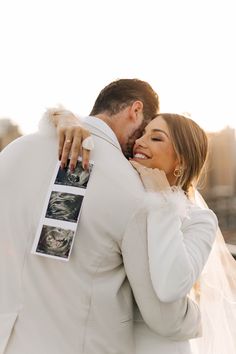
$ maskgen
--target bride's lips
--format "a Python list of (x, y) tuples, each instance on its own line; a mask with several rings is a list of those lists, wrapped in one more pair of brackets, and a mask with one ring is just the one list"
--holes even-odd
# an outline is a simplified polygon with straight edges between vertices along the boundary
[(142, 152), (140, 151), (135, 151), (133, 155), (133, 159), (138, 159), (145, 160), (151, 158)]

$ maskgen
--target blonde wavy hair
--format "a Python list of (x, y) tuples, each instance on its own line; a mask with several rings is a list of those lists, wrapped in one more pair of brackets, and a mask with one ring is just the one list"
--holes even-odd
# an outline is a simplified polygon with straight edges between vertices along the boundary
[(157, 116), (162, 117), (168, 126), (171, 135), (172, 143), (181, 167), (181, 174), (178, 178), (177, 183), (186, 193), (189, 193), (192, 186), (197, 184), (204, 167), (205, 167), (208, 155), (208, 139), (204, 130), (195, 122), (191, 119), (179, 114), (162, 113)]

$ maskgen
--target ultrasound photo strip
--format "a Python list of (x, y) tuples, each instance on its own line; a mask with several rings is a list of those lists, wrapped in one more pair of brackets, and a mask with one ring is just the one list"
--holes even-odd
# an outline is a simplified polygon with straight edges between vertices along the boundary
[(76, 223), (77, 222), (82, 203), (84, 197), (85, 196), (68, 193), (64, 193), (56, 191), (52, 191), (50, 197), (47, 208), (45, 217), (50, 219), (54, 219), (63, 221), (72, 222)]
[(60, 162), (58, 162), (50, 184), (39, 223), (31, 252), (36, 255), (68, 261), (71, 254), (72, 249), (77, 226), (79, 221), (82, 205), (86, 190), (92, 170), (94, 162), (90, 161), (88, 170), (85, 171), (82, 167), (82, 162), (80, 158), (73, 173), (67, 167), (62, 170), (60, 167)]

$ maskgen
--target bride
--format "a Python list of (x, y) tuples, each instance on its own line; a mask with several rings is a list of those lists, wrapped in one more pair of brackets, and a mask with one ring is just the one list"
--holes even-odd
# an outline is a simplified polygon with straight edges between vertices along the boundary
[[(130, 161), (133, 166), (139, 173), (143, 183), (148, 192), (147, 207), (149, 211), (148, 222), (148, 247), (150, 272), (154, 290), (161, 300), (168, 303), (179, 299), (190, 293), (199, 304), (201, 309), (203, 322), (203, 334), (201, 338), (190, 342), (175, 342), (159, 336), (151, 331), (142, 320), (137, 308), (134, 330), (136, 346), (136, 354), (180, 353), (209, 354), (232, 354), (236, 352), (235, 329), (236, 315), (234, 295), (236, 291), (235, 276), (232, 271), (236, 266), (225, 245), (220, 230), (216, 231), (216, 221), (215, 216), (207, 207), (195, 187), (205, 163), (207, 156), (207, 138), (205, 132), (192, 120), (178, 114), (160, 114), (147, 125), (142, 136), (136, 140), (133, 149), (133, 157)], [(62, 110), (50, 110), (50, 118), (57, 127), (60, 143), (59, 152), (63, 166), (66, 163), (71, 149), (70, 167), (73, 171), (81, 146), (79, 139), (84, 147), (82, 151), (85, 169), (88, 163), (90, 147), (81, 141), (90, 136), (89, 132), (78, 124), (77, 118), (70, 112)], [(168, 208), (168, 216), (162, 212)], [(161, 233), (165, 224), (165, 236)]]

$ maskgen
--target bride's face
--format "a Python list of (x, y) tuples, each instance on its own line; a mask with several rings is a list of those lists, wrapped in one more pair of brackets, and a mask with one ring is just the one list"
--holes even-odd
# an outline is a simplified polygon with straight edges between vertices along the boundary
[(141, 138), (137, 139), (134, 146), (133, 151), (133, 159), (139, 163), (147, 167), (152, 168), (157, 168), (165, 172), (170, 183), (175, 178), (173, 174), (174, 170), (179, 166), (177, 156), (174, 150), (168, 126), (164, 119), (159, 115), (158, 117), (154, 119), (147, 125)]

